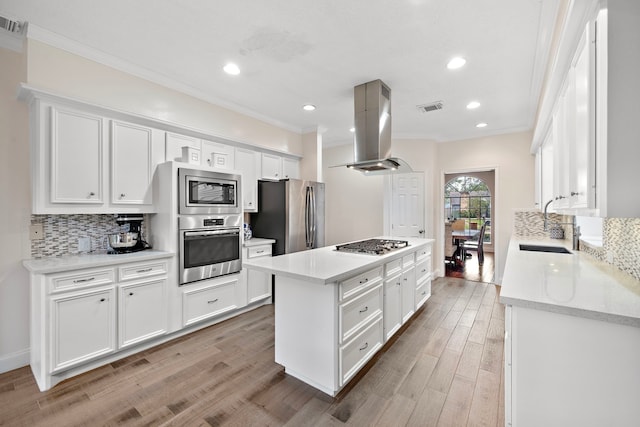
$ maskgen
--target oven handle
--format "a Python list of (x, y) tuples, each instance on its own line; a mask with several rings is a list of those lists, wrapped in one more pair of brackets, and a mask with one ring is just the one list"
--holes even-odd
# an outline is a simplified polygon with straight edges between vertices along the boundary
[(184, 237), (196, 237), (200, 236), (223, 235), (240, 235), (239, 228), (235, 228), (231, 229), (214, 230), (204, 231), (184, 231)]

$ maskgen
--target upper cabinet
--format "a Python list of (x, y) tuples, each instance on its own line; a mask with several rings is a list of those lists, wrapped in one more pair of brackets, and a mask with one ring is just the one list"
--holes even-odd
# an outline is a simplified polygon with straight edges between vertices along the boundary
[[(553, 198), (552, 208), (568, 213), (606, 217), (640, 217), (640, 192), (633, 190), (637, 177), (637, 161), (640, 157), (640, 144), (637, 144), (637, 101), (640, 97), (640, 81), (635, 74), (640, 64), (640, 49), (629, 50), (623, 40), (640, 40), (640, 26), (634, 17), (640, 16), (640, 2), (607, 1), (605, 9), (600, 1), (593, 0), (584, 2), (571, 2), (559, 46), (559, 53), (555, 61), (555, 70), (550, 80), (534, 136), (534, 150), (539, 156), (538, 190), (541, 205)], [(553, 147), (553, 168), (546, 167), (543, 155), (546, 146)], [(541, 195), (552, 169), (553, 193), (551, 197)], [(568, 58), (566, 67), (562, 66), (563, 58)]]
[(242, 178), (242, 190), (243, 208), (245, 212), (258, 212), (257, 183), (258, 172), (260, 164), (260, 154), (251, 150), (240, 148), (235, 148), (235, 169), (241, 172)]
[(235, 152), (234, 147), (210, 141), (204, 140), (202, 142), (202, 165), (222, 169), (227, 169), (231, 170), (235, 168), (235, 164), (234, 160)]
[(299, 160), (290, 158), (283, 157), (282, 161), (282, 165), (283, 173), (285, 179), (300, 179), (300, 164)]
[[(42, 163), (39, 169), (42, 174), (40, 190), (38, 196), (38, 204), (82, 204), (99, 205), (104, 203), (105, 185), (103, 178), (106, 157), (105, 148), (107, 142), (104, 118), (70, 109), (50, 106), (42, 112), (49, 111), (50, 123), (50, 134), (45, 136), (44, 146), (39, 147), (43, 153)], [(49, 168), (51, 179), (49, 192), (47, 186), (46, 172)]]
[(158, 154), (159, 143), (154, 144), (154, 140), (161, 140), (161, 132), (150, 128), (119, 121), (111, 121), (111, 203), (129, 205), (152, 205), (152, 188), (151, 183), (155, 166), (161, 158)]
[(280, 156), (264, 153), (262, 153), (261, 162), (261, 177), (264, 179), (275, 180), (279, 180), (283, 178), (282, 169), (282, 159)]
[[(188, 161), (188, 163), (197, 164), (201, 164), (201, 140), (193, 137), (168, 132), (166, 133), (165, 150), (165, 161)], [(192, 148), (191, 156), (187, 159), (183, 159), (183, 147), (188, 147)]]

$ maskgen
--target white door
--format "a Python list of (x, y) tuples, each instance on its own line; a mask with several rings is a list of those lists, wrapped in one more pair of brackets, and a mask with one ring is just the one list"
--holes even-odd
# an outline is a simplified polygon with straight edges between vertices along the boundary
[(392, 176), (392, 195), (391, 218), (391, 232), (393, 236), (400, 237), (424, 237), (424, 177), (423, 173), (408, 173), (406, 174), (397, 174)]

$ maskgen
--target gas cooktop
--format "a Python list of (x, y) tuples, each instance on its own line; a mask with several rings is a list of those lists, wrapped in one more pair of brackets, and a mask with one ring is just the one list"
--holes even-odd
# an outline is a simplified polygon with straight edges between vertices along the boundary
[(403, 248), (408, 246), (408, 241), (383, 239), (370, 239), (336, 246), (336, 251), (349, 252), (376, 255), (383, 255), (397, 249)]

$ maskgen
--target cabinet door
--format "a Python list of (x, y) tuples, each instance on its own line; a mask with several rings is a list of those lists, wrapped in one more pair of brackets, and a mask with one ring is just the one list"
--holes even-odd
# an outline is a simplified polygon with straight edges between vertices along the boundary
[(106, 289), (100, 289), (88, 292), (59, 296), (51, 299), (52, 322), (51, 329), (51, 336), (52, 372), (61, 371), (65, 369), (110, 353), (115, 352), (115, 289), (113, 287)]
[(152, 204), (152, 189), (151, 184), (153, 169), (153, 132), (150, 128), (112, 120), (111, 133), (111, 202), (115, 204)]
[(262, 178), (266, 179), (277, 180), (282, 179), (282, 158), (279, 156), (263, 153), (262, 154)]
[(166, 132), (165, 149), (165, 161), (183, 161), (182, 154), (182, 147), (190, 147), (196, 150), (197, 158), (193, 158), (189, 159), (189, 163), (193, 163), (200, 164), (200, 160), (201, 140), (197, 138)]
[(402, 274), (397, 274), (397, 275), (388, 279), (384, 283), (384, 333), (385, 341), (392, 337), (399, 329), (402, 323)]
[(123, 348), (154, 337), (165, 334), (167, 329), (166, 279), (122, 285), (119, 290), (119, 347)]
[(259, 154), (251, 150), (236, 148), (235, 153), (235, 168), (241, 172), (242, 176), (242, 191), (243, 207), (245, 212), (257, 212), (258, 208), (257, 195), (257, 182), (259, 163)]
[(100, 204), (104, 202), (104, 184), (103, 180), (104, 150), (104, 123), (101, 117), (51, 106), (51, 149), (50, 153), (51, 169), (51, 203), (65, 203)]
[(283, 174), (285, 179), (300, 179), (300, 165), (298, 160), (294, 159), (286, 158), (282, 158), (282, 164)]
[(539, 207), (542, 209), (546, 203), (554, 198), (554, 147), (555, 143), (552, 130), (550, 130), (547, 135), (540, 150), (540, 160), (541, 186), (540, 190), (541, 198)]
[(202, 140), (202, 165), (222, 169), (234, 169), (234, 148), (223, 144)]
[(574, 64), (575, 100), (575, 134), (571, 157), (573, 162), (570, 190), (572, 208), (595, 208), (595, 117), (593, 113), (595, 101), (594, 96), (595, 91), (593, 73), (589, 72), (596, 66), (592, 51), (593, 47), (590, 25), (586, 27)]
[(272, 294), (272, 275), (265, 272), (249, 268), (247, 269), (248, 303), (252, 303), (270, 297)]
[(402, 323), (404, 323), (415, 313), (415, 301), (416, 279), (416, 275), (415, 266), (412, 266), (405, 270), (402, 275), (402, 315)]

